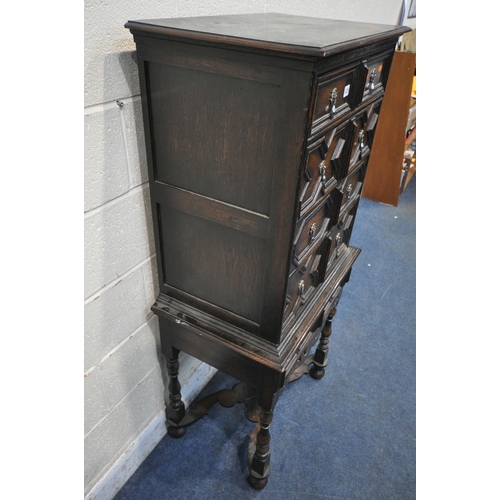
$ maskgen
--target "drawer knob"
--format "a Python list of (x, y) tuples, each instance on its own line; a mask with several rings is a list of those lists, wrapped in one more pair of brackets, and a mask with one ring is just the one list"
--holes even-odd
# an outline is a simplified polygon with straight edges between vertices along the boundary
[(326, 186), (327, 179), (326, 178), (326, 160), (324, 160), (320, 163), (319, 167), (319, 171), (321, 176), (321, 181), (324, 187)]
[(300, 297), (303, 299), (305, 296), (305, 287), (304, 280), (301, 280), (298, 285), (298, 289)]
[(342, 237), (340, 232), (336, 234), (335, 239), (336, 246), (335, 250), (337, 257), (339, 253), (339, 248), (341, 243)]
[(352, 184), (349, 184), (346, 189), (347, 198), (349, 201), (352, 195), (352, 191), (353, 189)]
[(368, 88), (371, 94), (375, 89), (375, 85), (374, 82), (377, 74), (377, 70), (374, 68), (371, 72), (369, 80)]
[(317, 226), (315, 222), (311, 225), (309, 232), (311, 240), (311, 241), (315, 241)]
[(358, 135), (358, 137), (359, 147), (361, 151), (363, 150), (365, 146), (364, 141), (364, 132), (365, 131), (361, 130)]
[(336, 104), (338, 96), (338, 91), (336, 87), (331, 91), (329, 99), (329, 104), (326, 109), (326, 111), (330, 111), (330, 117), (331, 119), (334, 115), (336, 110)]

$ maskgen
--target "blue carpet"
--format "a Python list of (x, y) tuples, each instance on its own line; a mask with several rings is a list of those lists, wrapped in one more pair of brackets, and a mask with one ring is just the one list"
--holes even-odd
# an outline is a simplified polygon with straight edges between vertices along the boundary
[[(363, 249), (353, 268), (350, 281), (345, 287), (333, 325), (327, 370), (323, 379), (315, 380), (306, 375), (288, 386), (278, 401), (271, 427), (271, 473), (268, 486), (263, 491), (254, 491), (247, 485), (246, 438), (255, 426), (244, 417), (242, 404), (228, 409), (215, 404), (209, 415), (188, 428), (186, 436), (179, 440), (165, 437), (116, 496), (115, 500), (258, 499), (406, 500), (415, 498), (416, 425), (415, 408), (416, 347), (415, 343), (416, 321), (416, 181), (414, 177), (402, 196), (398, 208), (361, 199), (351, 244)], [(201, 395), (232, 386), (235, 380), (219, 371)]]

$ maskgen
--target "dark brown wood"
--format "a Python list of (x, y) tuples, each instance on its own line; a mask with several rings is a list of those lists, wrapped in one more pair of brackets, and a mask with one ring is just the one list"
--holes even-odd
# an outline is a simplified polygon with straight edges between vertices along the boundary
[(273, 416), (273, 412), (261, 409), (259, 415), (258, 433), (256, 434), (255, 449), (251, 461), (249, 465), (250, 471), (249, 481), (251, 486), (255, 489), (262, 489), (267, 485), (270, 472), (270, 445), (271, 437), (269, 429)]
[(169, 420), (169, 424), (168, 433), (173, 437), (182, 437), (186, 431), (186, 426), (192, 424), (205, 416), (209, 414), (211, 407), (218, 402), (221, 406), (229, 408), (238, 403), (244, 403), (249, 405), (248, 401), (255, 401), (256, 397), (256, 391), (250, 388), (244, 383), (235, 384), (231, 389), (224, 389), (208, 395), (201, 399), (193, 403), (188, 412), (177, 423)]
[(330, 129), (308, 148), (306, 164), (301, 178), (299, 191), (300, 219), (318, 203), (321, 198), (329, 194), (339, 181), (344, 178), (347, 170), (349, 150), (345, 145), (350, 144), (353, 124), (348, 120), (340, 126)]
[(146, 33), (151, 36), (189, 39), (198, 43), (209, 42), (226, 46), (258, 49), (263, 47), (268, 50), (273, 50), (285, 55), (325, 57), (388, 39), (393, 40), (407, 31), (405, 27), (314, 18), (275, 13), (266, 14), (246, 14), (189, 18), (162, 19), (129, 21), (125, 26), (133, 32)]
[(349, 158), (349, 164), (351, 168), (359, 161), (367, 157), (370, 152), (372, 147), (375, 129), (377, 125), (382, 101), (379, 99), (372, 102), (350, 119), (353, 125), (353, 140)]
[(313, 114), (313, 132), (314, 134), (323, 128), (352, 110), (359, 105), (361, 98), (359, 91), (357, 91), (357, 79), (359, 76), (359, 64), (355, 63), (326, 74), (318, 78), (317, 88)]
[(322, 240), (329, 225), (333, 203), (330, 197), (327, 197), (319, 206), (301, 221), (297, 224), (293, 242), (293, 260), (295, 265), (299, 265), (303, 261), (305, 256), (311, 253), (312, 247)]
[(319, 344), (316, 349), (314, 357), (312, 359), (312, 363), (310, 371), (311, 376), (316, 379), (321, 379), (325, 373), (325, 368), (328, 363), (327, 355), (330, 338), (332, 331), (332, 322), (335, 315), (337, 306), (341, 296), (342, 288), (339, 288), (337, 293), (331, 306), (332, 308), (328, 315), (326, 322), (322, 330)]
[[(144, 61), (140, 45), (138, 52), (144, 69), (140, 72), (146, 92), (145, 104), (149, 110), (146, 128), (149, 132), (150, 178), (152, 182), (152, 200), (158, 200), (153, 209), (159, 222), (155, 225), (162, 272), (160, 291), (167, 293), (173, 288), (198, 298), (200, 308), (213, 303), (212, 313), (217, 315), (220, 308), (258, 325), (256, 334), (274, 343), (279, 342), (283, 304), (278, 299), (286, 283), (285, 270), (292, 236), (288, 229), (293, 224), (297, 174), (290, 176), (290, 166), (299, 172), (304, 140), (303, 128), (306, 121), (311, 74), (249, 62), (243, 78), (228, 75), (226, 60), (222, 74), (216, 73), (220, 59), (219, 52), (204, 47), (199, 53), (195, 46), (182, 68), (169, 62), (177, 53), (182, 54), (189, 49), (175, 44), (164, 64)], [(247, 288), (247, 297), (226, 287), (229, 281)], [(204, 212), (204, 223), (191, 212)], [(220, 219), (234, 231), (220, 227)], [(168, 196), (162, 196), (160, 190), (169, 190)], [(241, 225), (249, 235), (241, 234)], [(185, 273), (190, 266), (193, 272)]]
[(186, 428), (180, 425), (185, 415), (185, 406), (182, 400), (180, 384), (178, 380), (179, 363), (178, 358), (179, 354), (179, 350), (174, 348), (172, 351), (172, 357), (167, 359), (167, 370), (169, 377), (168, 391), (169, 393), (169, 401), (167, 405), (166, 411), (168, 427), (168, 433), (171, 437), (178, 438), (182, 437), (186, 432)]
[(267, 236), (269, 228), (269, 218), (263, 215), (201, 195), (174, 187), (157, 181), (152, 187), (155, 191), (155, 197), (164, 200), (164, 205), (182, 211), (187, 214), (210, 221), (265, 240)]
[(367, 100), (372, 96), (382, 92), (385, 88), (387, 83), (388, 73), (391, 63), (393, 54), (393, 50), (391, 49), (370, 58), (363, 62), (365, 80), (363, 90), (363, 100)]
[[(161, 343), (169, 374), (168, 433), (175, 438), (183, 435), (187, 426), (204, 416), (216, 402), (229, 406), (243, 401), (248, 419), (258, 422), (249, 443), (249, 485), (258, 490), (267, 484), (270, 470), (270, 425), (277, 400), (287, 385), (309, 371), (317, 378), (323, 376), (334, 309), (360, 250), (349, 244), (395, 43), (405, 28), (273, 14), (141, 21), (127, 22), (136, 40), (160, 292), (152, 309), (159, 319)], [(186, 409), (182, 401), (178, 377), (178, 351), (183, 351), (242, 381), (234, 389), (210, 395)], [(314, 355), (309, 353), (322, 334)]]

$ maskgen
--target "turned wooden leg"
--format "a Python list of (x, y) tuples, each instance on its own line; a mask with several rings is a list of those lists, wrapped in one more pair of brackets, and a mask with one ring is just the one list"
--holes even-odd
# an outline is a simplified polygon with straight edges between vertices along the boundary
[(270, 444), (271, 438), (269, 429), (273, 416), (273, 411), (266, 411), (261, 409), (259, 415), (259, 423), (258, 432), (256, 437), (255, 450), (250, 465), (250, 473), (249, 482), (253, 489), (263, 489), (267, 484), (270, 471)]
[(309, 372), (312, 377), (316, 379), (321, 379), (325, 373), (325, 368), (328, 362), (327, 356), (332, 326), (332, 322), (336, 312), (336, 305), (338, 304), (338, 300), (336, 300), (329, 314), (321, 333), (321, 337), (318, 345), (316, 349), (312, 364)]
[(179, 355), (179, 350), (172, 348), (172, 357), (167, 359), (167, 370), (169, 377), (168, 391), (169, 393), (169, 401), (166, 410), (168, 428), (167, 430), (169, 435), (174, 438), (179, 438), (185, 435), (187, 427), (178, 425), (185, 415), (185, 406), (182, 400), (181, 393), (181, 387), (178, 379), (179, 365), (178, 357)]

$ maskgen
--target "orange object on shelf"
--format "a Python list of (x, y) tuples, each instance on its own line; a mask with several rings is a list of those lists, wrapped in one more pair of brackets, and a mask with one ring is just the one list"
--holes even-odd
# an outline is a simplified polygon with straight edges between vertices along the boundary
[(405, 147), (407, 147), (415, 140), (416, 136), (416, 125), (412, 130), (410, 134), (408, 136), (405, 141)]

